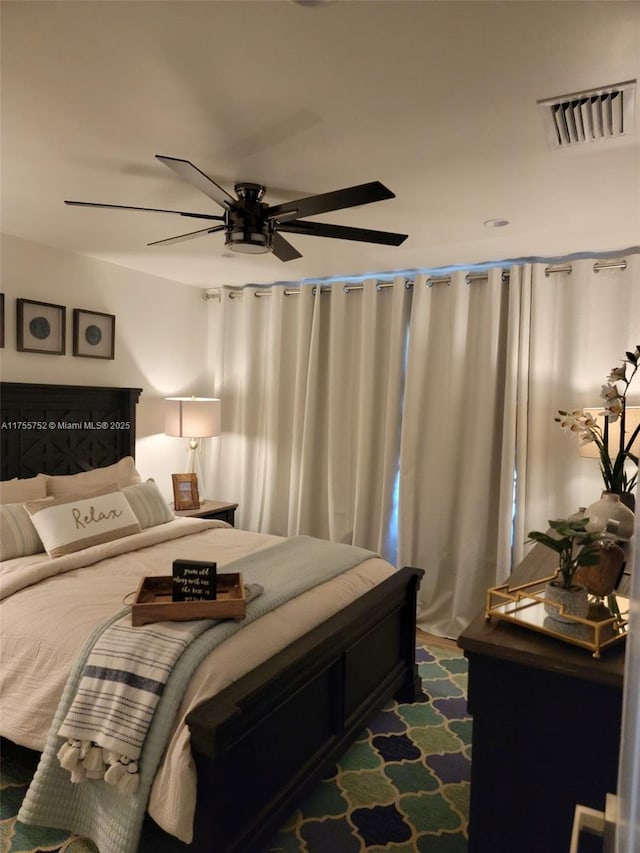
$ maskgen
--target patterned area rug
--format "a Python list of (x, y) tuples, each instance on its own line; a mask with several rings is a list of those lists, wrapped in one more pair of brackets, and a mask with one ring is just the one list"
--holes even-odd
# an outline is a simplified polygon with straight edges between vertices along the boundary
[[(427, 701), (410, 705), (390, 702), (371, 722), (333, 770), (306, 799), (267, 846), (263, 853), (416, 853), (462, 853), (466, 852), (471, 748), (471, 721), (466, 708), (467, 668), (463, 655), (455, 650), (417, 646), (417, 659)], [(97, 853), (93, 843), (58, 830), (30, 827), (17, 822), (16, 815), (35, 768), (36, 756), (3, 743), (0, 771), (0, 853)], [(155, 853), (142, 842), (140, 853)]]

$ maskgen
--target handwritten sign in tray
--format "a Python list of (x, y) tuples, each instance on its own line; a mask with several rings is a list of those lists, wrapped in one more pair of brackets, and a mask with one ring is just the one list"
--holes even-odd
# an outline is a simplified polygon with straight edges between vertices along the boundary
[(217, 598), (209, 600), (177, 602), (172, 600), (173, 582), (172, 576), (144, 577), (140, 582), (132, 608), (132, 625), (137, 626), (160, 621), (187, 621), (197, 619), (243, 619), (246, 613), (246, 593), (241, 573), (218, 573), (216, 588)]

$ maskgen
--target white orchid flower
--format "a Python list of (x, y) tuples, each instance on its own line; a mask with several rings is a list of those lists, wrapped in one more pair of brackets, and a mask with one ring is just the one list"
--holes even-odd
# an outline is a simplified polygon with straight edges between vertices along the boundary
[(618, 397), (607, 402), (604, 413), (610, 423), (615, 422), (622, 413), (624, 409), (624, 402), (622, 398)]
[(586, 429), (579, 433), (579, 446), (583, 446), (590, 443), (595, 441), (596, 437), (594, 432), (590, 429)]
[(626, 363), (622, 363), (624, 365), (612, 368), (606, 380), (610, 383), (614, 383), (618, 381), (626, 381)]
[(607, 401), (612, 400), (620, 396), (617, 388), (614, 385), (608, 384), (601, 386), (601, 397)]

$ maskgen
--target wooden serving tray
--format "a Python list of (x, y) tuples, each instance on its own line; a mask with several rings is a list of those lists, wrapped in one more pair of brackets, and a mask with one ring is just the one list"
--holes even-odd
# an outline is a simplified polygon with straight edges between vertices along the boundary
[(132, 626), (139, 626), (149, 623), (163, 621), (188, 621), (198, 619), (243, 619), (246, 613), (246, 593), (241, 573), (217, 574), (217, 579), (217, 598), (213, 600), (178, 602), (172, 601), (172, 576), (143, 577), (140, 583), (132, 607)]

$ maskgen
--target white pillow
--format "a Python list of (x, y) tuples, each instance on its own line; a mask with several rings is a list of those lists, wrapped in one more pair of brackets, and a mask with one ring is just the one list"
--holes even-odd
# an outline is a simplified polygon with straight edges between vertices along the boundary
[(101, 488), (115, 484), (121, 487), (141, 482), (141, 478), (135, 467), (134, 457), (128, 456), (111, 465), (72, 475), (58, 475), (46, 477), (46, 495), (56, 497), (77, 497), (90, 494)]
[(130, 505), (142, 529), (148, 528), (174, 520), (175, 518), (153, 479), (149, 479), (145, 482), (123, 487), (122, 491)]
[(114, 485), (97, 491), (91, 496), (81, 496), (77, 498), (64, 498), (27, 502), (25, 506), (49, 556), (56, 557), (139, 532), (141, 528), (124, 494)]
[(44, 552), (43, 544), (33, 524), (30, 516), (22, 503), (0, 504), (0, 561), (8, 560)]
[(16, 478), (14, 479), (0, 482), (0, 504), (5, 504), (22, 503), (29, 500), (35, 500), (47, 497), (46, 487), (47, 475), (39, 474), (35, 477), (20, 479)]

